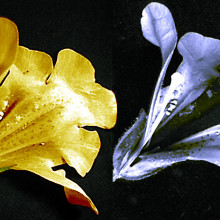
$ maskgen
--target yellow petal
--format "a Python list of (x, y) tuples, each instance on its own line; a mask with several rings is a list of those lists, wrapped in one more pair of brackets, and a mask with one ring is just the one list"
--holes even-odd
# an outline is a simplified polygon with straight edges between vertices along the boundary
[(65, 82), (67, 87), (73, 89), (75, 94), (77, 94), (80, 98), (79, 102), (84, 104), (78, 106), (81, 112), (88, 110), (86, 118), (84, 114), (75, 114), (78, 118), (78, 125), (83, 126), (98, 126), (104, 128), (111, 128), (115, 125), (116, 121), (117, 108), (116, 105), (116, 99), (113, 92), (109, 90), (104, 88), (99, 84), (95, 83), (94, 69), (90, 61), (78, 53), (72, 50), (68, 49), (64, 49), (59, 52), (56, 64), (49, 81), (58, 83), (60, 82)]
[(80, 84), (84, 83), (88, 81), (91, 82), (95, 82), (95, 71), (90, 61), (83, 56), (76, 52), (70, 49), (62, 49), (58, 54), (57, 60), (53, 73), (53, 78), (57, 77), (68, 83), (69, 86), (75, 87), (75, 84), (78, 80)]
[[(34, 153), (30, 154), (31, 153), (27, 151), (23, 153), (25, 154), (24, 155), (20, 154), (17, 155), (16, 159), (17, 165), (13, 167), (13, 169), (18, 170), (26, 170), (34, 173), (46, 179), (62, 186), (64, 186), (66, 196), (68, 201), (72, 204), (73, 204), (90, 207), (94, 212), (98, 214), (98, 210), (97, 209), (91, 200), (83, 190), (75, 183), (65, 177), (65, 172), (64, 170), (60, 170), (54, 171), (50, 168), (51, 164), (48, 166), (47, 162), (49, 161), (45, 160), (38, 159), (39, 156), (36, 151)], [(26, 157), (26, 160), (24, 160), (24, 157)]]
[[(82, 56), (70, 50), (64, 50), (59, 54), (57, 63), (47, 84), (45, 82), (51, 69), (51, 58), (47, 55), (43, 53), (29, 50), (20, 46), (18, 54), (15, 62), (10, 68), (10, 74), (0, 88), (0, 114), (2, 118), (0, 122), (0, 164), (6, 164), (14, 169), (24, 169), (35, 173), (54, 182), (64, 186), (68, 200), (73, 203), (89, 206), (96, 212), (96, 208), (86, 194), (73, 183), (58, 172), (51, 169), (52, 167), (66, 163), (75, 168), (80, 175), (84, 176), (91, 168), (100, 148), (100, 141), (97, 131), (87, 131), (81, 126), (90, 125), (110, 128), (115, 124), (116, 118), (116, 101), (113, 92), (109, 91), (98, 84), (94, 82), (94, 70), (89, 61)], [(80, 70), (80, 63), (83, 65)], [(70, 69), (66, 67), (72, 65)], [(60, 65), (62, 62), (63, 68)]]
[(8, 69), (12, 64), (15, 58), (17, 50), (18, 42), (19, 39), (17, 26), (10, 20), (6, 18), (0, 17), (0, 62), (0, 77), (1, 81), (3, 76), (4, 78), (4, 72), (8, 70)]
[(51, 73), (53, 68), (53, 63), (52, 59), (49, 55), (45, 53), (40, 51), (30, 50), (29, 49), (22, 46), (19, 46), (16, 58), (14, 61), (14, 65), (24, 74), (32, 75), (37, 80), (39, 80), (45, 82), (47, 78)]

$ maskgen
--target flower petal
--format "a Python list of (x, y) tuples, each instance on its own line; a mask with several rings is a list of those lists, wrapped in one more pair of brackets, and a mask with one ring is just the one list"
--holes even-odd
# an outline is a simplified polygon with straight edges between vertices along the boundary
[(4, 72), (8, 70), (11, 65), (12, 65), (16, 55), (18, 44), (19, 39), (17, 26), (10, 20), (6, 18), (0, 17), (0, 40), (1, 38), (0, 45), (0, 52), (1, 50), (0, 57), (0, 79), (2, 80), (5, 75)]
[[(144, 147), (144, 146), (149, 144), (153, 133), (157, 126), (153, 126), (156, 117), (158, 113), (158, 96), (161, 92), (162, 86), (166, 71), (172, 56), (174, 50), (176, 46), (177, 36), (174, 22), (171, 14), (168, 8), (162, 4), (153, 2), (153, 3), (148, 4), (142, 13), (141, 24), (144, 37), (152, 43), (160, 47), (162, 55), (162, 69), (159, 75), (157, 83), (154, 91), (149, 113), (147, 120), (146, 119), (146, 115), (140, 114), (141, 116), (127, 132), (123, 136), (121, 140), (116, 147), (113, 160), (115, 168), (113, 176), (114, 179), (118, 178), (117, 175), (122, 172), (122, 169), (126, 169), (133, 162)], [(144, 121), (146, 124), (144, 130), (143, 128), (142, 136), (135, 137), (136, 131), (139, 131), (141, 126), (142, 126)], [(132, 141), (130, 145), (127, 142), (130, 138), (136, 141)], [(165, 108), (167, 103), (163, 103), (162, 113)], [(133, 144), (137, 141), (138, 139), (138, 144)], [(156, 123), (159, 123), (161, 119)]]
[(138, 159), (138, 163), (134, 164), (135, 165), (129, 167), (122, 173), (121, 178), (129, 180), (140, 180), (155, 174), (167, 167), (175, 163), (184, 161), (189, 160), (201, 160), (209, 162), (214, 164), (220, 166), (220, 146), (219, 148), (220, 140), (220, 124), (212, 127), (182, 140), (165, 149), (159, 149), (157, 152), (153, 153), (150, 152), (140, 155)]
[(71, 86), (75, 87), (76, 83), (81, 84), (79, 83), (90, 82), (95, 82), (95, 71), (90, 61), (83, 56), (76, 52), (70, 49), (62, 49), (58, 54), (57, 61), (54, 69), (53, 74), (50, 80), (61, 79), (66, 82), (70, 86)]
[(172, 15), (167, 7), (160, 3), (155, 2), (148, 4), (145, 8), (142, 13), (141, 24), (144, 37), (152, 43), (159, 47), (160, 47), (162, 53), (163, 63), (164, 65), (168, 58), (175, 47), (176, 45), (177, 39), (177, 35), (175, 25), (173, 20)]
[[(146, 130), (140, 143), (143, 149), (146, 144), (149, 145), (152, 135), (156, 128), (156, 126), (152, 127), (153, 124), (156, 117), (155, 112), (155, 108), (157, 108), (157, 99), (161, 89), (162, 89), (163, 82), (167, 68), (169, 64), (177, 42), (177, 35), (175, 25), (173, 20), (172, 15), (167, 7), (162, 4), (153, 2), (148, 5), (143, 11), (141, 20), (142, 30), (145, 38), (157, 46), (159, 46), (161, 50), (163, 61), (162, 69), (159, 75), (157, 83), (154, 91), (147, 122), (146, 126)], [(164, 102), (161, 111), (164, 115), (164, 110), (168, 102)]]
[[(116, 122), (116, 117), (115, 117), (117, 110), (116, 105), (115, 96), (113, 92), (109, 90), (104, 88), (99, 84), (95, 83), (94, 73), (94, 69), (90, 61), (78, 53), (69, 49), (65, 49), (60, 51), (58, 55), (57, 62), (48, 83), (50, 82), (59, 83), (61, 80), (66, 83), (66, 86), (74, 90), (75, 93), (83, 100), (79, 101), (84, 103), (86, 109), (88, 109), (90, 113), (87, 112), (87, 117), (84, 117), (83, 114), (78, 114), (79, 126), (98, 126), (102, 128), (110, 128), (114, 126)], [(81, 111), (85, 111), (82, 108)]]
[[(1, 143), (0, 150), (0, 167), (6, 165), (15, 169), (24, 169), (38, 174), (45, 178), (62, 185), (66, 188), (66, 193), (71, 203), (75, 203), (92, 207), (95, 212), (97, 211), (90, 199), (70, 181), (60, 177), (57, 172), (52, 170), (52, 167), (66, 163), (75, 168), (80, 175), (84, 176), (91, 168), (100, 148), (100, 140), (97, 131), (88, 131), (82, 127), (88, 125), (98, 126), (106, 128), (110, 128), (115, 124), (116, 118), (116, 101), (113, 92), (107, 90), (94, 82), (94, 69), (88, 60), (82, 56), (70, 50), (64, 50), (58, 57), (58, 64), (53, 70), (50, 79), (47, 74), (50, 74), (52, 61), (50, 57), (44, 53), (36, 51), (28, 50), (27, 48), (19, 47), (19, 52), (16, 61), (10, 68), (10, 74), (0, 88), (1, 97), (0, 98), (0, 131), (1, 129), (0, 138)], [(72, 198), (77, 195), (76, 201)], [(70, 69), (66, 65), (72, 65)], [(61, 63), (65, 64), (62, 69)]]
[[(0, 167), (5, 167), (11, 165), (10, 169), (21, 170), (26, 170), (34, 173), (40, 176), (49, 180), (65, 187), (65, 191), (67, 198), (70, 203), (89, 207), (95, 211), (98, 215), (98, 212), (95, 206), (91, 200), (81, 188), (75, 183), (66, 178), (64, 174), (62, 174), (63, 170), (53, 171), (51, 168), (55, 166), (60, 165), (66, 162), (66, 155), (61, 153), (69, 153), (69, 158), (77, 165), (76, 167), (82, 170), (82, 168), (88, 170), (85, 166), (89, 167), (90, 170), (93, 159), (90, 163), (86, 159), (90, 160), (95, 157), (90, 155), (93, 154), (97, 155), (99, 148), (95, 152), (86, 145), (86, 141), (82, 140), (81, 146), (77, 142), (73, 133), (70, 133), (69, 136), (72, 136), (73, 142), (67, 146), (63, 142), (62, 148), (56, 141), (52, 142), (46, 143), (42, 142), (38, 144), (34, 144), (17, 149), (10, 152), (0, 157)], [(97, 140), (99, 143), (99, 138), (97, 134)], [(79, 147), (76, 150), (76, 145)], [(72, 147), (74, 142), (74, 148)], [(83, 146), (85, 150), (83, 152)], [(60, 134), (59, 137), (62, 135), (64, 134)], [(91, 145), (95, 143), (91, 143)]]
[(53, 66), (53, 62), (51, 57), (47, 54), (43, 52), (34, 50), (31, 50), (22, 46), (18, 46), (18, 51), (14, 64), (23, 74), (27, 74), (32, 76), (38, 80), (38, 79), (44, 83), (49, 75), (50, 74), (52, 73)]
[[(62, 186), (64, 186), (65, 193), (68, 201), (72, 204), (84, 206), (86, 206), (90, 208), (97, 214), (98, 214), (98, 210), (97, 209), (91, 200), (83, 190), (78, 185), (67, 178), (65, 176), (65, 171), (61, 169), (61, 170), (54, 171), (47, 166), (43, 166), (46, 164), (41, 164), (39, 160), (37, 160), (37, 162), (33, 165), (35, 166), (28, 166), (31, 168), (27, 168), (26, 164), (21, 164), (23, 163), (18, 164), (14, 169), (20, 170), (27, 170), (41, 176), (42, 177), (46, 179)], [(30, 164), (31, 162), (32, 164), (31, 160), (36, 159), (38, 158), (29, 157)]]
[(204, 37), (203, 35), (196, 33), (187, 33), (180, 39), (178, 45), (178, 49), (179, 53), (183, 56), (183, 63), (180, 67), (178, 71), (182, 73), (187, 82), (191, 84), (201, 84), (206, 82), (213, 78), (219, 77), (219, 72), (214, 68), (220, 64), (220, 40), (208, 37)]
[[(184, 81), (182, 84), (182, 90), (176, 98), (178, 103), (175, 109), (172, 114), (164, 118), (160, 126), (161, 127), (165, 125), (169, 120), (184, 108), (190, 104), (198, 98), (206, 89), (214, 79), (219, 77), (219, 73), (216, 68), (220, 63), (220, 40), (214, 39), (209, 37), (205, 37), (200, 34), (194, 33), (186, 33), (180, 40), (178, 44), (178, 49), (180, 53), (183, 57), (183, 61), (177, 70), (183, 77)], [(172, 91), (175, 92), (175, 90)]]
[(115, 148), (113, 156), (113, 164), (114, 168), (113, 173), (113, 181), (121, 177), (121, 172), (123, 177), (123, 169), (128, 166), (130, 165), (130, 158), (132, 159), (137, 157), (139, 153), (139, 149), (136, 149), (141, 146), (139, 146), (139, 142), (145, 130), (145, 126), (147, 118), (144, 110), (141, 110), (138, 117), (134, 123), (131, 128), (128, 129), (118, 142), (118, 143)]

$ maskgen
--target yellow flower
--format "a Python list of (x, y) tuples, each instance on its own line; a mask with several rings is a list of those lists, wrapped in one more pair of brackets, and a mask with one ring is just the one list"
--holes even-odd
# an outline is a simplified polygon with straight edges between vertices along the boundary
[(64, 170), (53, 171), (52, 167), (66, 163), (77, 170), (77, 172), (83, 177), (91, 168), (100, 148), (100, 141), (97, 131), (87, 131), (83, 126), (97, 126), (103, 128), (111, 128), (115, 125), (116, 119), (116, 100), (113, 92), (106, 89), (97, 83), (95, 83), (94, 72), (94, 68), (86, 58), (70, 49), (65, 49), (59, 52), (57, 61), (54, 67), (51, 57), (43, 52), (31, 50), (18, 45), (18, 33), (16, 25), (11, 21), (5, 18), (0, 18), (0, 36), (2, 37), (0, 43), (0, 70), (1, 78), (3, 82), (0, 88), (0, 167), (3, 170), (9, 168), (17, 170), (26, 170), (32, 172), (60, 185), (64, 186), (67, 199), (70, 203), (91, 207), (97, 214), (98, 212), (94, 204), (82, 189), (75, 183), (66, 178)]

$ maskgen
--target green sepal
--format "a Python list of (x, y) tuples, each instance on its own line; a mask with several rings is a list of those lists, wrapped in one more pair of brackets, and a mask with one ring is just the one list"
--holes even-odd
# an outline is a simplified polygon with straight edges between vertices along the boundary
[(12, 167), (4, 167), (0, 168), (0, 173), (8, 170), (12, 169)]

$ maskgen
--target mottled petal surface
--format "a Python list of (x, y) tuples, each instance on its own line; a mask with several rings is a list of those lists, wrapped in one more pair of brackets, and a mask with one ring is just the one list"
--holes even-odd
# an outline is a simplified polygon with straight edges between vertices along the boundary
[(97, 213), (97, 209), (88, 197), (76, 184), (65, 178), (64, 175), (57, 171), (53, 171), (52, 167), (66, 163), (75, 168), (80, 175), (84, 176), (91, 168), (100, 148), (100, 140), (97, 131), (89, 131), (82, 127), (88, 125), (110, 128), (116, 123), (116, 102), (114, 94), (95, 82), (94, 73), (94, 69), (89, 61), (81, 55), (69, 49), (64, 50), (59, 53), (57, 63), (53, 69), (51, 58), (45, 53), (37, 51), (33, 51), (20, 46), (15, 62), (10, 69), (10, 73), (3, 84), (0, 88), (0, 103), (2, 103), (0, 111), (2, 116), (0, 124), (0, 128), (1, 132), (0, 137), (1, 142), (0, 151), (0, 166), (12, 166), (13, 169), (22, 169), (30, 171), (59, 184), (64, 186), (67, 197), (71, 203), (89, 206)]

